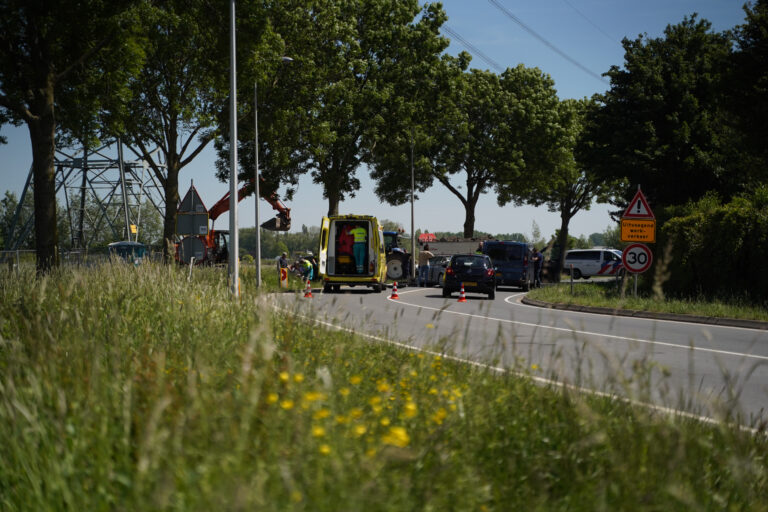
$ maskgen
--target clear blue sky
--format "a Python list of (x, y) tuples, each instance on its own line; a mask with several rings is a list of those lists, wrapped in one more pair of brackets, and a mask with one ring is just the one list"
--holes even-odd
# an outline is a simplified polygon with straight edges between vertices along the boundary
[[(546, 0), (495, 0), (539, 38), (533, 35), (489, 0), (444, 0), (443, 4), (449, 18), (446, 26), (479, 51), (482, 57), (445, 31), (452, 42), (448, 50), (453, 55), (465, 49), (474, 55), (472, 67), (496, 71), (522, 63), (527, 67), (537, 67), (552, 76), (560, 98), (580, 98), (606, 91), (608, 84), (597, 77), (614, 65), (622, 66), (624, 53), (620, 41), (625, 37), (633, 39), (641, 34), (659, 38), (667, 25), (679, 23), (686, 16), (695, 12), (712, 23), (716, 31), (729, 29), (744, 22), (743, 0)], [(548, 237), (559, 227), (559, 215), (542, 208), (506, 206), (499, 208), (493, 195), (486, 195), (476, 210), (476, 229), (493, 233), (523, 233), (530, 236), (534, 220), (538, 225), (543, 236)], [(415, 228), (432, 231), (461, 231), (464, 219), (464, 211), (459, 200), (440, 185), (436, 185), (417, 200), (415, 206)], [(31, 163), (31, 153), (27, 128), (4, 126), (0, 133), (8, 137), (9, 144), (0, 146), (0, 193), (10, 190), (20, 194)], [(363, 186), (357, 197), (341, 202), (340, 213), (370, 214), (398, 222), (409, 232), (411, 224), (410, 204), (394, 207), (380, 203), (376, 197), (366, 169), (358, 170)], [(209, 207), (229, 190), (229, 185), (214, 178), (214, 153), (210, 150), (200, 155), (191, 165), (181, 171), (180, 190), (183, 197), (192, 179), (205, 204)], [(320, 188), (307, 179), (301, 182), (294, 200), (287, 204), (292, 210), (293, 230), (300, 230), (302, 225), (317, 226), (328, 209)], [(595, 204), (590, 211), (578, 213), (571, 222), (570, 231), (575, 237), (603, 231), (611, 224), (607, 206)], [(254, 199), (248, 198), (240, 203), (239, 222), (241, 227), (254, 226)], [(272, 209), (262, 200), (260, 207), (262, 220), (272, 216)], [(217, 226), (223, 229), (229, 225), (226, 214), (218, 220)]]

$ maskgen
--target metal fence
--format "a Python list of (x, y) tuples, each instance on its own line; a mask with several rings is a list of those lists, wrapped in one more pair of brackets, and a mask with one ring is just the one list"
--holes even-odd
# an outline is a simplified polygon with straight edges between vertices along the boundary
[[(91, 252), (84, 250), (75, 250), (60, 253), (60, 261), (61, 265), (75, 266), (91, 266), (110, 261), (110, 255), (105, 251)], [(26, 266), (35, 267), (36, 263), (36, 250), (0, 250), (0, 268), (4, 268), (10, 271), (18, 273), (19, 269)], [(145, 260), (162, 261), (162, 251), (148, 251), (144, 258)]]

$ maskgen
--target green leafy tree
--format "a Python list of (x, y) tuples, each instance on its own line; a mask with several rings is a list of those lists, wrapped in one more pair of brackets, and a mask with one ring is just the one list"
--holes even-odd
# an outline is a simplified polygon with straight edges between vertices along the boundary
[[(556, 119), (557, 99), (551, 78), (534, 68), (526, 68), (522, 65), (508, 69), (500, 76), (487, 71), (474, 70), (464, 71), (468, 63), (468, 56), (462, 55), (455, 59), (444, 59), (442, 74), (437, 76), (435, 89), (441, 96), (437, 101), (427, 104), (427, 109), (437, 114), (424, 129), (427, 136), (416, 147), (419, 157), (417, 170), (419, 189), (424, 190), (436, 182), (444, 186), (461, 201), (465, 211), (463, 237), (470, 238), (478, 235), (475, 231), (475, 209), (483, 195), (494, 189), (499, 205), (506, 204), (520, 194), (527, 185), (528, 179), (546, 166), (546, 149), (551, 141), (551, 125)], [(400, 180), (405, 175), (399, 170)]]
[(618, 223), (607, 226), (605, 230), (602, 235), (602, 245), (606, 247), (614, 248), (619, 249), (624, 247), (624, 243), (619, 239), (621, 238), (620, 227)]
[[(556, 112), (557, 100), (551, 79), (536, 69), (528, 69), (522, 66), (507, 70), (500, 76), (490, 72), (477, 70), (464, 71), (468, 63), (468, 56), (463, 54), (456, 58), (445, 58), (437, 69), (432, 90), (437, 91), (437, 98), (426, 97), (422, 110), (440, 114), (428, 118), (428, 122), (412, 134), (414, 149), (414, 171), (417, 190), (424, 191), (436, 182), (444, 186), (459, 199), (466, 211), (462, 235), (467, 239), (475, 236), (475, 209), (483, 194), (495, 189), (500, 205), (512, 199), (514, 184), (526, 181), (520, 179), (523, 174), (539, 168), (544, 164), (550, 122), (555, 120), (552, 114)], [(398, 138), (394, 135), (382, 153), (399, 156), (399, 163), (394, 157), (376, 159), (373, 177), (379, 180), (376, 194), (391, 203), (404, 202), (404, 192), (410, 188), (409, 146), (411, 141), (407, 134)]]
[(734, 111), (738, 136), (735, 141), (737, 148), (733, 155), (741, 164), (746, 189), (751, 189), (768, 180), (768, 124), (766, 120), (768, 116), (768, 0), (758, 0), (752, 4), (745, 4), (746, 23), (735, 29), (737, 49), (734, 55), (733, 78), (726, 92), (730, 92), (730, 106)]
[(739, 176), (726, 166), (727, 148), (730, 140), (726, 121), (728, 114), (724, 108), (723, 93), (731, 53), (732, 41), (728, 34), (712, 32), (710, 23), (693, 15), (679, 24), (667, 26), (662, 38), (639, 37), (634, 40), (624, 39), (625, 59), (623, 67), (613, 66), (607, 74), (611, 81), (610, 91), (596, 98), (601, 107), (589, 112), (585, 136), (579, 148), (579, 161), (600, 178), (606, 180), (626, 179), (626, 185), (621, 192), (614, 194), (611, 203), (624, 209), (639, 183), (650, 203), (658, 206), (681, 204), (698, 198), (710, 190), (717, 190), (727, 196), (739, 189)]
[[(33, 234), (30, 230), (24, 236), (23, 229), (27, 222), (32, 219), (34, 207), (31, 195), (27, 195), (22, 209), (17, 212), (19, 201), (15, 193), (6, 190), (5, 196), (0, 202), (0, 246), (7, 250), (12, 249), (12, 243), (19, 249), (30, 249), (34, 248), (34, 239)], [(24, 237), (20, 241), (19, 237)]]
[[(168, 241), (174, 238), (176, 227), (176, 210), (180, 199), (179, 178), (182, 169), (195, 159), (217, 134), (217, 121), (226, 107), (229, 88), (228, 9), (223, 1), (184, 0), (165, 0), (159, 2), (149, 25), (145, 48), (147, 57), (141, 72), (129, 83), (133, 94), (124, 115), (114, 117), (112, 121), (116, 134), (123, 136), (140, 158), (146, 160), (164, 191), (165, 199), (165, 213), (163, 229), (165, 258), (171, 257)], [(238, 12), (238, 19), (245, 19), (243, 33), (249, 33), (247, 22), (255, 18), (248, 8), (255, 4), (249, 1)]]
[(602, 247), (606, 246), (605, 243), (606, 238), (604, 233), (600, 233), (596, 232), (589, 235), (588, 240), (591, 247)]
[[(543, 137), (550, 137), (549, 152), (541, 157), (538, 167), (533, 168), (531, 174), (526, 176), (524, 188), (516, 182), (512, 184), (513, 189), (508, 191), (510, 184), (504, 183), (501, 188), (519, 202), (525, 199), (530, 204), (537, 206), (546, 205), (549, 211), (559, 213), (561, 222), (559, 232), (559, 246), (565, 246), (569, 236), (569, 226), (572, 219), (578, 212), (589, 209), (595, 197), (607, 188), (607, 182), (596, 178), (576, 160), (574, 151), (583, 129), (583, 119), (592, 104), (587, 100), (574, 100), (568, 99), (559, 103), (556, 108), (557, 122), (552, 122), (539, 128), (548, 134)], [(560, 276), (562, 270), (561, 266), (554, 275)]]
[(134, 71), (142, 56), (139, 47), (134, 43), (136, 32), (142, 25), (136, 21), (136, 15), (143, 7), (143, 3), (125, 0), (105, 2), (94, 0), (71, 2), (60, 0), (8, 0), (0, 3), (0, 122), (25, 123), (29, 130), (32, 149), (35, 215), (35, 243), (38, 272), (45, 272), (58, 265), (57, 247), (58, 239), (54, 166), (55, 134), (79, 131), (96, 107), (117, 104), (106, 100), (121, 96), (126, 76)]
[[(277, 180), (289, 185), (288, 195), (290, 199), (300, 176), (309, 173), (315, 183), (323, 186), (323, 195), (328, 201), (328, 214), (338, 214), (340, 201), (354, 196), (361, 185), (356, 171), (367, 161), (377, 138), (377, 131), (387, 127), (382, 111), (401, 100), (397, 99), (429, 58), (436, 59), (446, 46), (438, 31), (444, 15), (439, 7), (432, 5), (421, 8), (417, 0), (352, 0), (345, 2), (318, 0), (308, 10), (303, 2), (281, 4), (273, 12), (270, 27), (286, 41), (291, 41), (284, 51), (295, 60), (289, 67), (258, 77), (259, 95), (260, 166), (264, 166), (265, 177), (274, 189)], [(242, 151), (247, 176), (253, 174), (253, 164), (248, 162), (253, 152), (251, 145), (250, 151)], [(244, 125), (241, 140), (245, 149), (250, 144), (252, 131)], [(229, 171), (220, 166), (220, 178)]]

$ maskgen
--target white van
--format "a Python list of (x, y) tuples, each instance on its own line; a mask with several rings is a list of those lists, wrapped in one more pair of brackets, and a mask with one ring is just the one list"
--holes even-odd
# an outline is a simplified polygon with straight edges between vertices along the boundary
[(574, 279), (582, 278), (586, 279), (592, 276), (613, 276), (620, 275), (625, 271), (622, 262), (622, 253), (615, 249), (579, 249), (581, 250), (567, 250), (563, 269), (566, 273), (570, 274), (572, 267)]

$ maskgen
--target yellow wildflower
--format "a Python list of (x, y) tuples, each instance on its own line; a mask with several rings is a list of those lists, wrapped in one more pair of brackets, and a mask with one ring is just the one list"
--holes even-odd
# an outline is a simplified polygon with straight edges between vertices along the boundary
[(405, 404), (404, 409), (404, 416), (407, 418), (412, 418), (416, 416), (417, 412), (417, 407), (415, 403), (411, 401), (410, 401)]
[(316, 411), (313, 416), (314, 419), (323, 419), (329, 417), (331, 413), (328, 409), (324, 408), (323, 408)]
[(363, 435), (367, 432), (367, 428), (363, 425), (356, 425), (353, 430), (354, 436), (359, 437)]
[(304, 375), (300, 373), (298, 373), (294, 375), (294, 382), (299, 383), (303, 382), (304, 380)]
[(390, 422), (390, 419), (388, 418), (383, 418), (380, 420), (380, 424), (383, 426), (389, 426)]
[(440, 407), (442, 408), (438, 409), (432, 417), (432, 420), (439, 425), (442, 424), (447, 415), (447, 411), (444, 408)]
[(390, 386), (386, 381), (382, 380), (381, 380), (377, 382), (377, 391), (381, 392), (382, 393), (386, 393), (390, 391), (391, 390)]
[(279, 379), (283, 382), (288, 382), (290, 377), (289, 373), (284, 371), (285, 372), (280, 372), (279, 377)]
[(313, 402), (322, 400), (326, 398), (326, 396), (324, 393), (315, 391), (309, 391), (304, 394), (304, 400), (308, 402)]
[(313, 426), (312, 429), (312, 436), (315, 437), (323, 437), (326, 433), (324, 428), (321, 426)]
[(280, 403), (280, 407), (286, 410), (291, 410), (294, 406), (294, 404), (293, 400), (287, 399), (285, 400), (284, 400)]
[(359, 418), (363, 415), (363, 411), (359, 408), (352, 408), (349, 412), (349, 414), (350, 418), (355, 419)]
[(349, 381), (351, 383), (349, 384), (355, 385), (360, 384), (362, 381), (362, 377), (355, 375), (356, 376), (352, 376)]
[(348, 387), (344, 387), (339, 390), (339, 394), (344, 397), (346, 397), (350, 394), (350, 390)]
[(329, 455), (331, 452), (331, 447), (327, 444), (321, 444), (319, 448), (319, 452), (323, 455)]
[(386, 444), (398, 447), (406, 447), (410, 442), (410, 438), (407, 432), (403, 427), (394, 426), (390, 427), (388, 433), (382, 437), (382, 441)]

